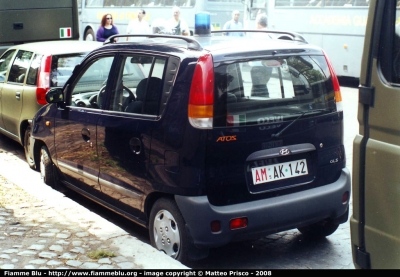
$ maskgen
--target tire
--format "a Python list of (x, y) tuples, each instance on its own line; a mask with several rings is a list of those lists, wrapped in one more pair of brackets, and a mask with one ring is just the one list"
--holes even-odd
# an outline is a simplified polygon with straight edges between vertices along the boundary
[(42, 179), (43, 182), (47, 185), (55, 189), (58, 187), (58, 182), (57, 173), (54, 165), (50, 157), (49, 152), (46, 146), (42, 146), (41, 150), (40, 151), (40, 175)]
[(156, 201), (152, 208), (150, 215), (150, 226), (149, 230), (151, 245), (155, 248), (161, 251), (182, 263), (189, 262), (189, 250), (192, 246), (187, 233), (184, 220), (176, 204), (172, 199), (166, 198), (161, 198)]
[(96, 41), (96, 37), (94, 31), (90, 28), (87, 30), (86, 31), (84, 36), (84, 40), (87, 41)]
[(316, 238), (326, 237), (332, 234), (338, 229), (339, 226), (340, 225), (332, 222), (334, 221), (330, 220), (324, 220), (308, 226), (307, 226), (299, 228), (298, 229), (304, 236)]
[(36, 169), (36, 165), (34, 159), (30, 156), (29, 151), (30, 146), (31, 128), (32, 127), (28, 126), (25, 131), (24, 134), (24, 147), (25, 157), (29, 167), (32, 169)]

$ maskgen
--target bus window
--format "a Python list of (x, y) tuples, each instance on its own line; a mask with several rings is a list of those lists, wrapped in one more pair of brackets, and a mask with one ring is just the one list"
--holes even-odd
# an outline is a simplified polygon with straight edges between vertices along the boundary
[(122, 7), (135, 7), (140, 6), (142, 1), (140, 0), (123, 0), (122, 3)]
[(86, 0), (86, 7), (102, 7), (103, 5), (103, 0)]
[(104, 2), (104, 6), (107, 7), (119, 7), (121, 6), (120, 2), (122, 1), (119, 0), (105, 0)]
[(255, 9), (259, 9), (265, 5), (265, 11), (268, 18), (268, 29), (273, 30), (290, 30), (301, 34), (308, 43), (316, 45), (324, 49), (331, 60), (336, 73), (340, 79), (344, 79), (358, 83), (361, 67), (360, 69), (362, 51), (360, 51), (363, 47), (366, 23), (368, 16), (368, 9), (367, 0), (360, 0), (352, 1), (350, 6), (344, 6), (346, 3), (350, 5), (349, 0), (286, 0), (266, 1), (256, 0), (252, 1), (248, 0), (251, 5), (249, 10), (245, 12), (244, 18), (249, 21), (243, 25), (251, 26), (255, 25), (254, 18), (250, 15)]
[[(243, 0), (158, 0), (80, 0), (83, 6), (79, 6), (80, 14), (79, 30), (83, 40), (94, 40), (102, 16), (106, 13), (111, 13), (118, 28), (121, 34), (125, 33), (127, 27), (130, 21), (136, 19), (139, 9), (144, 9), (146, 13), (145, 19), (152, 28), (152, 24), (162, 20), (166, 20), (172, 16), (172, 6), (177, 6), (182, 7), (181, 12), (181, 17), (188, 23), (191, 35), (194, 33), (194, 25), (195, 15), (200, 12), (209, 12), (211, 16), (210, 21), (214, 30), (220, 30), (225, 23), (231, 19), (231, 14), (233, 10), (245, 11), (245, 1)], [(265, 1), (256, 1), (261, 8), (265, 8)]]

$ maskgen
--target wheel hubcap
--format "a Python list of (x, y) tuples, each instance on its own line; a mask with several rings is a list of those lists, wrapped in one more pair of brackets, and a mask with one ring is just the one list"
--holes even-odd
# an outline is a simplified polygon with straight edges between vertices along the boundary
[(24, 150), (26, 159), (30, 166), (34, 164), (34, 162), (32, 158), (30, 156), (29, 152), (30, 146), (30, 142), (31, 132), (27, 130), (25, 134), (24, 141)]
[(171, 257), (176, 258), (179, 252), (180, 248), (180, 238), (178, 226), (174, 218), (171, 213), (165, 210), (160, 210), (157, 214), (154, 220), (154, 238), (157, 249), (164, 252)]
[(44, 158), (42, 154), (40, 157), (40, 175), (43, 182), (45, 182), (45, 167)]

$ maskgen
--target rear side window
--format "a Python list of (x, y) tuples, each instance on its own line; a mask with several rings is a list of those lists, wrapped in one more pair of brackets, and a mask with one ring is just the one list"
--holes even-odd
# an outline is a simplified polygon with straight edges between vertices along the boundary
[(27, 84), (32, 85), (36, 85), (37, 83), (37, 78), (39, 69), (43, 55), (41, 55), (35, 54), (34, 58), (33, 59), (28, 72), (28, 76), (26, 82)]
[(215, 86), (214, 127), (238, 126), (243, 125), (254, 125), (292, 120), (303, 113), (310, 115), (317, 113), (329, 112), (336, 109), (333, 87), (329, 69), (323, 55), (319, 56), (296, 56), (223, 64), (215, 68)]

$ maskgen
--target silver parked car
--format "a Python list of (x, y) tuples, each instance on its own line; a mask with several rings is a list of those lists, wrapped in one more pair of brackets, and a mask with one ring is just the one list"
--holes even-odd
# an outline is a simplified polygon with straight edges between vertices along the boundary
[[(57, 87), (62, 87), (71, 75), (74, 68), (90, 51), (102, 45), (100, 42), (76, 41), (51, 41), (30, 43), (14, 46), (5, 51), (0, 58), (0, 132), (23, 145), (27, 154), (31, 128), (29, 122), (40, 107), (47, 103), (45, 99), (45, 94), (50, 88)], [(34, 162), (27, 158), (30, 167), (34, 168)]]

